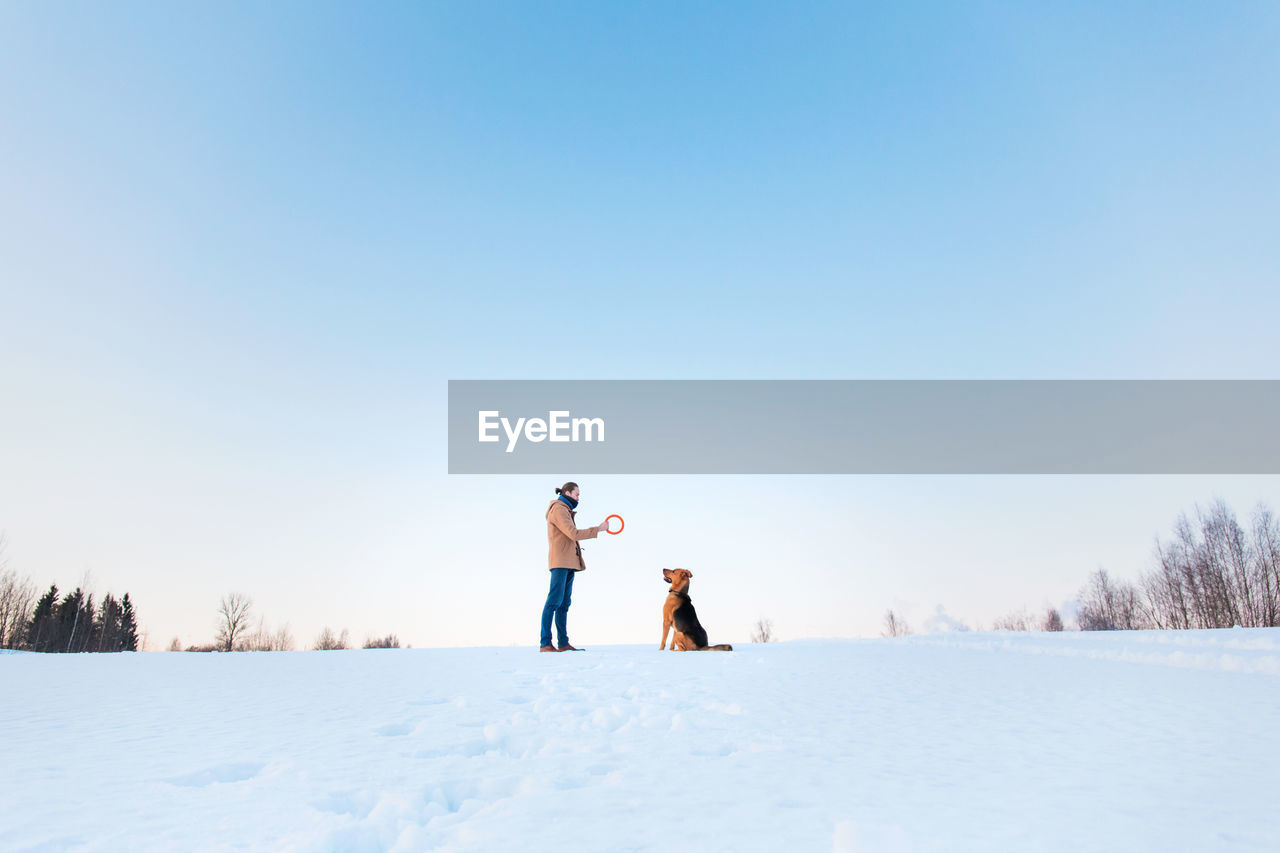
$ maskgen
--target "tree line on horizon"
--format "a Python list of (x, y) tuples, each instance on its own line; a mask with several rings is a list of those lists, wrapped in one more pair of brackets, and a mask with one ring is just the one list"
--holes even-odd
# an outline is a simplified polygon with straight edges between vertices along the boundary
[(94, 595), (79, 588), (61, 597), (55, 583), (38, 599), (28, 616), (21, 600), (29, 599), (20, 580), (0, 575), (0, 648), (48, 653), (106, 653), (138, 650), (139, 642), (137, 616), (128, 592), (119, 600), (109, 593), (95, 606)]
[(1155, 567), (1140, 576), (1137, 584), (1111, 576), (1102, 568), (1094, 573), (1081, 594), (1078, 621), (1082, 630), (1190, 629), (1280, 626), (1280, 524), (1269, 506), (1260, 503), (1253, 512), (1248, 527), (1241, 526), (1234, 512), (1223, 500), (1217, 500), (1204, 512), (1197, 507), (1194, 521), (1183, 513), (1176, 522), (1173, 539), (1166, 544), (1156, 540)]
[[(287, 623), (275, 630), (270, 629), (264, 616), (257, 615), (256, 622), (252, 599), (243, 593), (233, 592), (223, 596), (218, 605), (216, 634), (213, 642), (188, 646), (184, 649), (178, 637), (174, 637), (168, 647), (167, 651), (210, 652), (293, 651), (298, 647)], [(353, 648), (346, 628), (336, 633), (326, 625), (309, 648), (313, 650), (343, 650)], [(362, 646), (366, 649), (388, 649), (402, 647), (396, 634), (368, 638)]]
[(0, 533), (0, 649), (54, 653), (106, 653), (138, 650), (140, 642), (138, 619), (131, 597), (127, 592), (119, 600), (109, 593), (99, 602), (95, 602), (95, 596), (81, 587), (60, 597), (56, 582), (37, 598), (35, 585), (30, 578), (19, 577), (16, 571), (8, 567), (5, 552), (6, 538)]
[[(1280, 520), (1266, 503), (1258, 503), (1245, 527), (1225, 501), (1217, 498), (1206, 510), (1196, 506), (1193, 518), (1184, 513), (1177, 518), (1171, 541), (1155, 541), (1153, 568), (1141, 574), (1136, 583), (1113, 576), (1101, 567), (1091, 575), (1076, 597), (1076, 627), (1083, 631), (1168, 629), (1207, 629), (1280, 626)], [(1021, 609), (994, 621), (993, 630), (1034, 631), (1064, 631), (1063, 615), (1051, 606), (1038, 618)], [(913, 633), (901, 616), (889, 609), (885, 615), (881, 634), (889, 638)]]

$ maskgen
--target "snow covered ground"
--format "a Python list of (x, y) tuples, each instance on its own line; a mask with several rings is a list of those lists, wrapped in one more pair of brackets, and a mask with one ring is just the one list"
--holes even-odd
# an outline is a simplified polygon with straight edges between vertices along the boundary
[(218, 654), (0, 655), (0, 848), (7, 850), (609, 851), (638, 850), (1280, 850), (1280, 630), (1223, 631), (1086, 634), (949, 634), (900, 639), (743, 645), (731, 653), (671, 653), (634, 645), (555, 655), (517, 648)]

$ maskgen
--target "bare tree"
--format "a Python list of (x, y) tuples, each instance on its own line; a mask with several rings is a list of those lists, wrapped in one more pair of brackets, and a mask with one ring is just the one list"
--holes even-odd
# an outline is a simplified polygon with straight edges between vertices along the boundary
[(1154, 627), (1162, 629), (1185, 629), (1193, 626), (1194, 619), (1191, 589), (1187, 581), (1191, 577), (1190, 560), (1183, 543), (1176, 542), (1164, 547), (1157, 538), (1154, 550), (1157, 564), (1155, 570), (1143, 575), (1140, 582), (1142, 587), (1146, 612)]
[(340, 650), (350, 648), (348, 636), (348, 631), (344, 628), (339, 635), (335, 635), (328, 626), (325, 626), (316, 641), (313, 647), (316, 650)]
[(168, 646), (166, 651), (173, 652), (178, 652), (182, 651), (182, 646), (179, 637), (174, 636)]
[(287, 622), (272, 635), (271, 646), (271, 651), (293, 651), (296, 647), (295, 641)]
[(1090, 578), (1088, 584), (1081, 593), (1077, 619), (1081, 630), (1085, 631), (1108, 630), (1115, 630), (1119, 628), (1113, 619), (1114, 605), (1114, 596), (1109, 577), (1104, 569), (1099, 568)]
[(1255, 510), (1252, 522), (1252, 548), (1255, 563), (1256, 583), (1261, 601), (1261, 625), (1265, 627), (1280, 627), (1280, 525), (1269, 507), (1260, 503)]
[(383, 637), (375, 637), (367, 639), (362, 648), (369, 649), (397, 649), (401, 648), (400, 642), (395, 634), (389, 634)]
[(260, 615), (257, 623), (253, 630), (245, 633), (237, 648), (246, 651), (289, 651), (295, 649), (295, 643), (287, 623), (273, 631), (269, 626), (264, 616)]
[(1078, 616), (1080, 630), (1134, 630), (1151, 627), (1145, 618), (1136, 586), (1120, 579), (1112, 579), (1105, 570), (1101, 568), (1090, 577), (1089, 582), (1080, 595), (1080, 606)]
[(1040, 630), (1047, 632), (1060, 632), (1064, 630), (1063, 622), (1059, 611), (1055, 608), (1049, 607), (1046, 612), (1042, 621)]
[(1025, 608), (1021, 608), (995, 620), (993, 630), (1019, 631), (1032, 631), (1032, 620)]
[(1167, 544), (1155, 541), (1155, 568), (1141, 577), (1142, 600), (1141, 609), (1147, 623), (1160, 628), (1224, 628), (1236, 625), (1264, 627), (1280, 625), (1280, 526), (1269, 507), (1261, 503), (1255, 508), (1249, 530), (1242, 527), (1226, 503), (1218, 499), (1206, 511), (1196, 507), (1194, 524), (1184, 513), (1176, 522), (1173, 540)]
[(912, 631), (906, 622), (891, 609), (886, 612), (884, 618), (882, 636), (887, 637), (897, 637), (910, 635)]
[(1253, 598), (1245, 566), (1244, 535), (1233, 513), (1222, 500), (1218, 500), (1211, 505), (1207, 513), (1200, 515), (1200, 519), (1206, 558), (1204, 562), (1206, 586), (1213, 591), (1213, 609), (1218, 615), (1218, 626), (1252, 625)]
[(259, 614), (257, 622), (250, 630), (246, 630), (237, 644), (238, 650), (249, 651), (264, 651), (269, 650), (269, 632), (263, 615)]
[(762, 617), (758, 619), (750, 635), (750, 641), (754, 643), (765, 643), (776, 641), (776, 637), (773, 632), (773, 624), (771, 619)]
[(229, 652), (236, 650), (248, 631), (252, 605), (251, 599), (246, 595), (239, 593), (229, 593), (222, 598), (218, 611), (218, 631), (216, 639), (219, 649)]
[(18, 649), (24, 639), (24, 630), (33, 608), (36, 597), (35, 587), (29, 578), (20, 578), (15, 570), (8, 568), (7, 560), (4, 553), (6, 544), (5, 536), (0, 533), (0, 648)]

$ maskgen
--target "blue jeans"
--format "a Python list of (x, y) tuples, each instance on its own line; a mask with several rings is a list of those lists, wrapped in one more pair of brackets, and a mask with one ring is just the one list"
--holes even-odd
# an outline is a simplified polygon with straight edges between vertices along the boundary
[(567, 612), (571, 602), (571, 594), (575, 572), (566, 568), (550, 569), (550, 590), (542, 613), (540, 646), (552, 645), (552, 618), (554, 614), (556, 629), (560, 639), (560, 645), (569, 645), (566, 626)]

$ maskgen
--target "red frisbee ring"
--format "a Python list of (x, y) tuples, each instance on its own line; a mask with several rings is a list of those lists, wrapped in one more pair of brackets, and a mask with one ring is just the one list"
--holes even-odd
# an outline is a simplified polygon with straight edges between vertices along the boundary
[[(625, 527), (625, 522), (620, 515), (613, 514), (607, 517), (605, 521), (606, 532), (615, 535), (621, 533)], [(608, 523), (611, 518), (618, 518), (620, 525), (619, 529), (615, 531), (610, 528)]]

